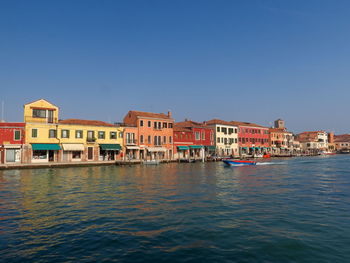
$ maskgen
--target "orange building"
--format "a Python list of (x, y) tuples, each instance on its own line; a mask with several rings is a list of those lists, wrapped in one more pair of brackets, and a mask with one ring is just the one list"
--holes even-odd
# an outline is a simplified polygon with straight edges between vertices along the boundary
[(124, 118), (124, 125), (134, 126), (133, 125), (137, 127), (136, 137), (135, 138), (139, 147), (139, 155), (141, 160), (166, 160), (173, 159), (173, 130), (174, 120), (171, 115), (171, 111), (167, 114), (159, 113), (154, 113), (135, 111), (129, 111), (127, 115)]

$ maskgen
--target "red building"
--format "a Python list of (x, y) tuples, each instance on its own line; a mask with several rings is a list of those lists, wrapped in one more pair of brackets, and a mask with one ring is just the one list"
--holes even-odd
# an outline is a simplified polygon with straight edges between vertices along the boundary
[(242, 122), (232, 121), (231, 123), (238, 126), (238, 138), (240, 155), (249, 154), (254, 154), (261, 153), (270, 152), (269, 128), (257, 124), (246, 122)]
[(186, 121), (175, 123), (174, 128), (174, 148), (175, 158), (182, 159), (201, 159), (211, 153), (215, 153), (214, 138), (214, 130), (210, 127), (206, 126), (204, 123), (200, 123), (188, 120), (184, 120)]
[(0, 123), (0, 163), (4, 164), (13, 163), (20, 163), (22, 159), (23, 149), (25, 142), (25, 123)]

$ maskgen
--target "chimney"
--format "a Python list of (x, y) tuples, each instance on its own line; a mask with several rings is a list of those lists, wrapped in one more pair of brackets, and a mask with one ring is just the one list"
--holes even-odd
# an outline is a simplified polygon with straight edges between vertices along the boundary
[(189, 121), (187, 120), (189, 119), (185, 118), (185, 122)]
[(168, 115), (169, 118), (172, 118), (172, 114), (170, 110), (169, 110), (167, 115)]

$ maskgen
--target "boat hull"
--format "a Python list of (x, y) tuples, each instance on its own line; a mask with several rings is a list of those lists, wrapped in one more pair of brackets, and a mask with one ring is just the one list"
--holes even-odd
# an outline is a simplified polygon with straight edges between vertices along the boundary
[(256, 165), (256, 162), (251, 161), (239, 160), (223, 160), (223, 161), (226, 165), (233, 166), (237, 166), (252, 165)]

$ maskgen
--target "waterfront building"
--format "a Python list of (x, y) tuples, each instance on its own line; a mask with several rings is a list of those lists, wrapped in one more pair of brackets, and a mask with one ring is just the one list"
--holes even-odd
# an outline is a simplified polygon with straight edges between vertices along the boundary
[(170, 110), (167, 114), (161, 113), (155, 113), (136, 111), (129, 111), (124, 118), (124, 124), (137, 127), (137, 136), (138, 146), (140, 147), (139, 151), (140, 159), (143, 160), (169, 160), (173, 159), (173, 132), (174, 118), (173, 120)]
[(195, 122), (187, 119), (184, 121), (175, 123), (174, 128), (174, 153), (176, 159), (203, 159), (210, 155), (215, 154), (214, 137), (214, 129), (208, 126), (204, 123)]
[(209, 121), (205, 122), (208, 126), (213, 128), (214, 132), (214, 140), (215, 144), (216, 154), (220, 156), (239, 156), (238, 145), (238, 126), (233, 124), (230, 122), (218, 119), (214, 119)]
[(269, 131), (270, 136), (269, 141), (270, 139), (271, 152), (274, 154), (278, 154), (282, 155), (286, 154), (291, 154), (293, 151), (293, 147), (294, 137), (293, 133), (288, 131), (285, 126), (285, 122), (281, 119), (275, 120), (275, 124), (274, 128), (270, 128)]
[(344, 134), (340, 135), (335, 135), (334, 137), (334, 141), (335, 149), (337, 152), (344, 153), (349, 153), (350, 151), (350, 134)]
[(46, 100), (41, 99), (24, 105), (24, 120), (26, 124), (26, 137), (25, 162), (30, 163), (61, 162), (102, 161), (115, 160), (120, 154), (123, 144), (123, 129), (102, 121), (73, 119), (59, 120), (59, 108)]
[(269, 128), (254, 123), (244, 122), (232, 121), (230, 122), (238, 127), (238, 136), (239, 152), (241, 156), (248, 155), (261, 154), (270, 152), (269, 133)]
[(57, 132), (58, 138), (62, 147), (62, 155), (61, 162), (78, 161), (111, 161), (120, 160), (123, 146), (123, 127), (116, 127), (115, 125), (101, 121), (93, 120), (67, 119), (65, 120), (60, 120), (59, 123)]
[(23, 147), (25, 143), (25, 123), (18, 123), (0, 122), (0, 164), (4, 164), (21, 163), (22, 161)]
[(124, 150), (125, 154), (123, 159), (126, 161), (133, 160), (140, 160), (140, 147), (138, 139), (139, 138), (138, 133), (138, 128), (135, 124), (135, 126), (121, 124), (119, 124), (123, 126), (124, 130)]
[(309, 132), (304, 132), (297, 135), (296, 139), (300, 142), (302, 151), (306, 153), (316, 154), (322, 151), (327, 151), (328, 149), (328, 134), (324, 131), (307, 131)]

